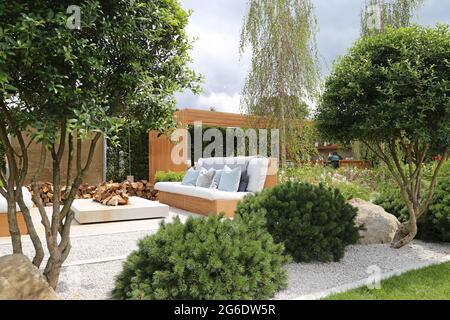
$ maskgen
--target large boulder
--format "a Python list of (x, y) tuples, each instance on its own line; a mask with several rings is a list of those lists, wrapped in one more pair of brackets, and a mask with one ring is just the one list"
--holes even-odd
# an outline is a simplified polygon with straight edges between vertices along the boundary
[(359, 199), (352, 199), (348, 203), (359, 210), (355, 221), (358, 226), (364, 224), (365, 230), (360, 231), (361, 238), (359, 242), (364, 245), (373, 244), (378, 244), (391, 243), (400, 224), (397, 218), (393, 214), (388, 213), (381, 207), (370, 202)]
[(54, 291), (49, 285), (43, 276), (35, 266), (30, 261), (26, 256), (19, 254), (14, 254), (0, 257), (0, 300), (57, 300), (58, 297)]

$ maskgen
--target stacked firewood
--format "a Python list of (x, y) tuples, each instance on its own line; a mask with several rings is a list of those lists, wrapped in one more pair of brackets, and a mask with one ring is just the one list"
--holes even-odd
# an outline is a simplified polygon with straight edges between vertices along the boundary
[(96, 191), (97, 187), (96, 185), (91, 185), (87, 183), (82, 183), (84, 184), (81, 184), (78, 190), (76, 195), (76, 199), (88, 199), (93, 198)]
[(126, 181), (122, 182), (122, 186), (126, 189), (130, 197), (131, 196), (136, 196), (144, 198), (150, 200), (155, 200), (157, 192), (149, 182), (145, 180), (141, 180), (136, 182), (132, 182)]
[[(113, 196), (106, 201), (110, 205), (115, 205), (116, 201), (118, 205), (127, 204), (124, 197), (135, 196), (141, 197), (150, 200), (156, 200), (156, 196), (157, 192), (149, 182), (145, 180), (139, 180), (141, 181), (133, 182), (125, 181), (121, 183), (104, 183), (97, 185), (92, 185), (85, 183), (80, 186), (75, 199), (93, 199), (96, 201), (103, 203), (111, 194)], [(54, 189), (52, 183), (48, 182), (38, 182), (39, 196), (45, 206), (53, 206)], [(64, 202), (66, 192), (65, 187), (61, 187), (61, 202)], [(34, 193), (30, 184), (28, 188), (33, 195)], [(112, 194), (118, 190), (122, 190), (117, 194)], [(112, 189), (113, 190), (108, 190), (108, 186)], [(118, 197), (114, 197), (114, 195), (120, 195)]]
[[(52, 183), (48, 182), (39, 182), (38, 184), (39, 196), (44, 206), (52, 206), (53, 204), (53, 200), (54, 192)], [(34, 192), (31, 186), (31, 184), (28, 188), (33, 197), (34, 196)]]
[(117, 183), (103, 183), (97, 186), (96, 191), (93, 197), (94, 201), (110, 206), (127, 205), (129, 196), (126, 189), (123, 184)]

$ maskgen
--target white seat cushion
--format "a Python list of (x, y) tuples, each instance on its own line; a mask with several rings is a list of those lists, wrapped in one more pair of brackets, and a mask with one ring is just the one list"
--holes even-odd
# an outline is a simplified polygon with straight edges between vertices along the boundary
[[(23, 199), (25, 204), (28, 208), (32, 208), (33, 207), (33, 203), (31, 194), (27, 188), (26, 187), (22, 187)], [(1, 195), (0, 196), (0, 213), (7, 213), (8, 210), (7, 203), (6, 199)], [(16, 206), (16, 210), (19, 211), (21, 211), (17, 203)]]
[(172, 193), (196, 197), (209, 200), (239, 200), (243, 199), (247, 195), (251, 193), (247, 192), (230, 192), (222, 191), (215, 189), (205, 188), (190, 186), (185, 186), (178, 182), (159, 182), (155, 184), (155, 189), (159, 191)]

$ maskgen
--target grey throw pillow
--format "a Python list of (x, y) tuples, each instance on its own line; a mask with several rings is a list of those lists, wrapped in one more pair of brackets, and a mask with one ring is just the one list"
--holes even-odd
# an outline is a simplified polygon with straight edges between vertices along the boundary
[(216, 171), (213, 169), (205, 170), (207, 169), (203, 168), (199, 170), (201, 171), (200, 172), (196, 182), (196, 186), (199, 187), (206, 188), (210, 188), (212, 184)]

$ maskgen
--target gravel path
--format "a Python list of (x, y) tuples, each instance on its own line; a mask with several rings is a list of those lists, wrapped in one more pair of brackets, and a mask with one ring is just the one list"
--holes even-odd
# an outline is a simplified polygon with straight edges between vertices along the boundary
[[(344, 259), (336, 263), (328, 263), (290, 264), (285, 267), (288, 272), (289, 282), (288, 288), (278, 293), (274, 299), (304, 299), (319, 298), (330, 292), (340, 291), (364, 284), (369, 275), (367, 271), (369, 267), (378, 268), (384, 276), (400, 273), (433, 264), (450, 260), (450, 244), (443, 244), (427, 243), (416, 240), (411, 244), (399, 250), (391, 249), (388, 245), (348, 246)], [(157, 230), (150, 230), (102, 235), (73, 237), (72, 242), (72, 251), (62, 271), (58, 293), (62, 299), (108, 299), (114, 284), (115, 276), (121, 271), (123, 261), (128, 254), (136, 248), (136, 242), (145, 236), (153, 233)], [(0, 245), (0, 256), (10, 253), (11, 245)], [(28, 242), (25, 246), (25, 252), (32, 253), (31, 246)]]
[[(71, 238), (71, 242), (72, 248), (69, 256), (66, 261), (66, 264), (78, 263), (81, 261), (103, 259), (109, 259), (119, 257), (126, 257), (133, 250), (137, 248), (137, 241), (147, 235), (155, 233), (157, 230), (150, 230), (146, 231), (138, 231), (122, 233), (109, 234), (89, 236), (80, 236)], [(34, 252), (33, 246), (30, 241), (24, 241), (23, 246), (24, 254), (31, 258)], [(11, 252), (11, 243), (0, 245), (0, 256), (12, 253)], [(43, 245), (46, 252), (46, 257), (48, 257), (48, 253), (45, 242)]]

